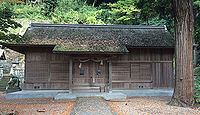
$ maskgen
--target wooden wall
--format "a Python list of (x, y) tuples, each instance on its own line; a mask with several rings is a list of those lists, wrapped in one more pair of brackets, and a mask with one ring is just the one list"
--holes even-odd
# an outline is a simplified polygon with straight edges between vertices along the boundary
[(174, 76), (173, 75), (172, 61), (173, 59), (173, 49), (153, 49), (138, 48), (134, 49), (129, 49), (130, 53), (125, 55), (119, 56), (112, 61), (112, 79), (113, 89), (125, 89), (144, 88), (168, 88), (173, 87)]
[(24, 89), (68, 89), (69, 75), (69, 57), (63, 54), (53, 54), (50, 49), (40, 48), (41, 49), (34, 48), (34, 51), (33, 49), (29, 49), (26, 54), (26, 62), (25, 69), (26, 67), (25, 74), (25, 82)]
[[(73, 77), (72, 77), (74, 85), (82, 85), (91, 82), (91, 77), (94, 77), (97, 84), (108, 84), (108, 61), (112, 61), (112, 89), (124, 89), (147, 88), (168, 88), (173, 87), (174, 81), (173, 70), (172, 66), (173, 54), (174, 53), (173, 49), (163, 49), (159, 48), (155, 49), (136, 48), (134, 49), (129, 49), (130, 53), (121, 55), (104, 55), (104, 59), (108, 58), (108, 60), (104, 60), (104, 65), (99, 67), (99, 62), (93, 62), (83, 63), (83, 68), (85, 68), (86, 72), (84, 76), (80, 76), (80, 68), (78, 67), (80, 63), (75, 61), (81, 56), (76, 57), (77, 59), (73, 59)], [(56, 54), (52, 53), (52, 48), (28, 48), (26, 52), (25, 77), (25, 84), (23, 89), (68, 89), (69, 83), (69, 62), (70, 56), (63, 54)], [(101, 76), (95, 76), (98, 69), (102, 70)], [(88, 58), (95, 57), (90, 54)], [(83, 80), (88, 79), (88, 82)], [(85, 58), (87, 59), (88, 54)], [(80, 81), (82, 83), (77, 83)], [(97, 57), (103, 57), (102, 56)]]

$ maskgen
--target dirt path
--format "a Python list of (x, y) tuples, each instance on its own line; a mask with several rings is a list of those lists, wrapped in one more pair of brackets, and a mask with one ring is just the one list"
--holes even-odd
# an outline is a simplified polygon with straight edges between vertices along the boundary
[(18, 99), (6, 100), (2, 94), (0, 96), (0, 115), (2, 115), (10, 113), (16, 113), (16, 115), (70, 115), (71, 112), (75, 103), (75, 101), (63, 101), (65, 100), (56, 101), (50, 98), (34, 99)]
[(74, 115), (112, 115), (112, 113), (110, 108), (107, 103), (103, 98), (97, 97), (90, 97), (86, 98), (78, 98), (76, 102), (76, 104), (71, 114)]
[(3, 114), (12, 113), (16, 113), (16, 115), (112, 115), (112, 113), (115, 115), (144, 115), (142, 114), (149, 115), (200, 115), (200, 108), (195, 107), (191, 108), (186, 108), (171, 106), (167, 105), (170, 99), (170, 97), (135, 97), (124, 100), (120, 102), (118, 101), (106, 101), (101, 98), (96, 97), (86, 98), (78, 98), (76, 102), (75, 101), (61, 100), (54, 100), (49, 98), (35, 99), (19, 99), (7, 100), (4, 98), (4, 94), (0, 93), (0, 115)]
[(112, 109), (113, 113), (114, 113), (117, 115), (200, 115), (200, 108), (187, 108), (171, 106), (170, 106), (166, 104), (170, 101), (170, 97), (132, 97), (134, 98), (126, 99), (126, 100), (122, 102), (118, 102), (112, 101), (108, 102), (110, 106)]

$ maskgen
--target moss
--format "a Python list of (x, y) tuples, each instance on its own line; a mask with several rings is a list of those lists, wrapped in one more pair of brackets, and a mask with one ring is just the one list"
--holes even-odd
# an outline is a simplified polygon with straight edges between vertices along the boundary
[(102, 52), (127, 52), (129, 51), (125, 48), (127, 47), (113, 46), (102, 46), (101, 44), (95, 45), (97, 46), (83, 45), (75, 45), (75, 46), (71, 44), (68, 44), (64, 43), (66, 44), (62, 43), (64, 44), (59, 44), (54, 47), (53, 51), (75, 51), (73, 52), (80, 51), (84, 51), (88, 52), (86, 51)]
[(24, 36), (25, 40), (21, 42), (22, 44), (45, 45), (56, 45), (56, 46), (53, 51), (94, 51), (107, 52), (105, 51), (114, 52), (127, 52), (126, 46), (139, 47), (174, 47), (175, 43), (175, 41), (172, 36), (161, 27), (141, 26), (130, 26), (95, 25), (64, 25), (42, 24), (32, 24), (32, 25), (26, 32)]
[(60, 45), (56, 45), (53, 50), (54, 51), (87, 51), (87, 49), (79, 47), (69, 46), (71, 45), (58, 44)]

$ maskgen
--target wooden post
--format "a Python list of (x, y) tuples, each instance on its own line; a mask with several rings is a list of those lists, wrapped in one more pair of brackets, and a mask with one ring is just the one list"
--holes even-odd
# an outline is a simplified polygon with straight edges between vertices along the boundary
[(70, 59), (69, 62), (69, 93), (72, 93), (72, 59)]
[(94, 85), (96, 81), (95, 80), (96, 69), (95, 66), (95, 62), (92, 62), (92, 69), (93, 67), (92, 72), (92, 85)]
[(109, 62), (109, 93), (112, 93), (112, 64), (113, 63)]

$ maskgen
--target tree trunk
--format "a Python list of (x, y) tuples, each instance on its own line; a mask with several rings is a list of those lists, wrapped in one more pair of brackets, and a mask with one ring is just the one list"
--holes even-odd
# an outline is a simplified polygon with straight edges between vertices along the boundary
[(173, 0), (174, 5), (175, 19), (176, 31), (175, 35), (176, 41), (176, 68), (175, 83), (175, 87), (173, 96), (170, 102), (169, 103), (170, 105), (181, 106), (189, 106), (193, 105), (194, 100), (193, 95), (193, 67), (192, 54), (193, 44), (192, 40), (193, 28), (193, 22), (194, 24), (193, 17), (192, 4), (192, 0)]

